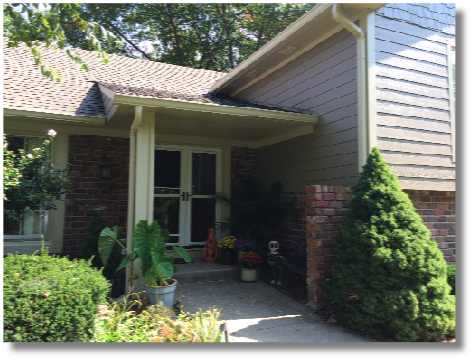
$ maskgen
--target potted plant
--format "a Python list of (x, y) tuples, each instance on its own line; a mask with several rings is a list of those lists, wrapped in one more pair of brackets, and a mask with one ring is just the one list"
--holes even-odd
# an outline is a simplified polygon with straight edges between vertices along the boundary
[(250, 251), (245, 253), (241, 256), (239, 260), (239, 264), (241, 267), (241, 280), (245, 282), (256, 282), (257, 278), (257, 270), (258, 266), (262, 263), (262, 259), (258, 253), (254, 251)]
[(236, 239), (234, 236), (231, 236), (221, 239), (217, 246), (220, 250), (221, 252), (221, 256), (220, 260), (222, 265), (233, 265), (233, 261), (234, 243)]
[[(146, 220), (142, 220), (137, 223), (133, 236), (133, 241), (134, 251), (126, 249), (128, 254), (119, 266), (117, 271), (129, 265), (133, 265), (134, 260), (139, 259), (142, 261), (141, 274), (145, 278), (146, 288), (151, 304), (157, 304), (157, 299), (162, 300), (170, 309), (173, 305), (173, 297), (177, 282), (172, 276), (178, 269), (173, 263), (175, 259), (173, 255), (168, 255), (165, 245), (171, 235), (167, 229), (161, 229), (156, 220), (149, 225)], [(98, 251), (104, 265), (106, 266), (114, 244), (118, 243), (123, 247), (118, 238), (122, 231), (120, 227), (116, 226), (112, 229), (106, 228), (102, 230), (98, 240)], [(187, 262), (191, 260), (186, 250), (182, 247), (172, 246), (175, 253)], [(130, 280), (131, 281), (140, 278), (135, 273)]]
[(255, 251), (257, 250), (257, 246), (255, 242), (252, 239), (244, 237), (240, 237), (234, 241), (234, 249), (238, 251), (238, 260), (245, 253), (251, 251)]

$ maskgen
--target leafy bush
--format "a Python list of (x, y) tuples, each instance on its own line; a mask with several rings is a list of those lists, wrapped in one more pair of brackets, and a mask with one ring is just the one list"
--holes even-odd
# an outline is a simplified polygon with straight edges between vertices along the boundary
[(107, 264), (105, 267), (100, 257), (98, 250), (98, 239), (102, 230), (107, 227), (107, 223), (102, 214), (96, 211), (91, 218), (83, 244), (82, 244), (79, 256), (82, 259), (89, 260), (93, 255), (92, 266), (96, 268), (103, 268), (102, 273), (108, 280), (112, 280), (116, 276), (116, 271), (122, 260), (121, 249), (118, 243), (114, 245)]
[(359, 329), (375, 338), (387, 338), (398, 341), (441, 341), (445, 335), (454, 336), (455, 320), (455, 306), (446, 277), (446, 264), (442, 254), (434, 241), (430, 240), (430, 233), (415, 210), (407, 194), (402, 191), (397, 179), (379, 153), (378, 149), (374, 148), (367, 161), (356, 185), (352, 187), (353, 197), (349, 203), (350, 209), (347, 215), (349, 222), (343, 224), (336, 240), (337, 258), (332, 270), (333, 277), (324, 284), (326, 296), (339, 304), (335, 315), (341, 323), (355, 329)]
[(219, 314), (215, 309), (208, 311), (203, 314), (200, 312), (191, 315), (182, 313), (174, 320), (174, 311), (161, 304), (154, 305), (148, 307), (139, 314), (130, 309), (141, 300), (129, 302), (127, 297), (124, 302), (120, 303), (113, 302), (108, 305), (103, 305), (99, 306), (100, 310), (98, 314), (98, 342), (221, 342), (222, 332), (220, 331), (218, 322)]
[(455, 268), (455, 264), (451, 264), (447, 265), (447, 279), (448, 283), (452, 288), (451, 293), (449, 294), (454, 295), (456, 294), (455, 284), (456, 272)]
[(4, 341), (9, 342), (88, 342), (95, 339), (96, 314), (98, 310), (98, 305), (105, 302), (109, 286), (107, 280), (102, 276), (100, 271), (90, 267), (90, 262), (82, 260), (71, 260), (48, 255), (46, 249), (42, 249), (41, 255), (9, 255), (4, 258), (4, 304), (3, 308), (4, 324)]

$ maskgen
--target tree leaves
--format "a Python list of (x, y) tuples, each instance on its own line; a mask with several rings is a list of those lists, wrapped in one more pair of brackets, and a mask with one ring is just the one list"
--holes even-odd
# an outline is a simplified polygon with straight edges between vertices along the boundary
[[(105, 54), (101, 53), (102, 49), (101, 39), (106, 37), (109, 42), (120, 41), (113, 33), (109, 32), (97, 23), (86, 21), (81, 13), (82, 4), (70, 4), (58, 3), (40, 4), (23, 4), (5, 3), (4, 8), (4, 36), (9, 37), (8, 47), (18, 47), (20, 43), (24, 43), (31, 48), (35, 58), (35, 62), (44, 76), (51, 80), (61, 81), (60, 75), (49, 67), (38, 49), (41, 41), (47, 48), (51, 46), (54, 50), (65, 48), (65, 31), (74, 29), (79, 32), (84, 33), (89, 43), (89, 50), (97, 51), (103, 61), (107, 62)], [(68, 54), (72, 60), (84, 70), (88, 71), (88, 66), (81, 58), (79, 54), (72, 56)]]
[[(71, 47), (97, 51), (104, 63), (108, 63), (104, 53), (118, 54), (136, 58), (143, 58), (182, 66), (226, 72), (235, 67), (305, 13), (316, 4), (251, 3), (247, 4), (167, 3), (119, 3), (47, 4), (41, 7), (31, 4), (20, 6), (9, 3), (4, 5), (5, 30), (3, 35), (9, 37), (11, 46), (18, 46), (18, 42), (26, 42), (28, 46), (39, 47), (28, 42), (36, 40), (63, 48), (66, 43)], [(88, 68), (81, 61), (75, 62), (84, 69)], [(60, 80), (55, 75), (51, 73), (49, 78)], [(43, 64), (43, 60), (39, 54), (38, 63)]]

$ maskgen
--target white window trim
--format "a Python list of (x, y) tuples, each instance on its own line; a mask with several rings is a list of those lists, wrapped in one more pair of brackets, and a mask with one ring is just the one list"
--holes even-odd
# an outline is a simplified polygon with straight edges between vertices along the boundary
[(455, 80), (453, 75), (453, 71), (452, 66), (455, 61), (453, 57), (453, 53), (456, 49), (455, 43), (447, 43), (447, 62), (448, 80), (449, 100), (450, 110), (451, 132), (452, 159), (453, 162), (456, 162), (456, 120), (455, 97), (453, 87), (453, 83)]

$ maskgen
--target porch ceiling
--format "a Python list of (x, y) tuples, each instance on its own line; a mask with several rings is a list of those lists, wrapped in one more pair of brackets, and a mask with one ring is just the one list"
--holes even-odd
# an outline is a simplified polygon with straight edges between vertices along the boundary
[(318, 116), (280, 111), (214, 105), (176, 100), (161, 99), (142, 97), (125, 96), (116, 94), (114, 98), (115, 106), (110, 108), (108, 115), (108, 127), (129, 129), (135, 114), (135, 106), (139, 105), (155, 111), (156, 133), (158, 134), (219, 139), (225, 143), (235, 146), (244, 146), (258, 148), (302, 135), (309, 134), (314, 131), (314, 125), (318, 120)]

